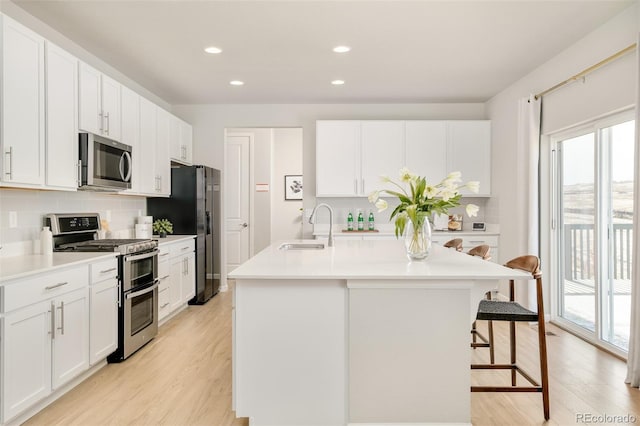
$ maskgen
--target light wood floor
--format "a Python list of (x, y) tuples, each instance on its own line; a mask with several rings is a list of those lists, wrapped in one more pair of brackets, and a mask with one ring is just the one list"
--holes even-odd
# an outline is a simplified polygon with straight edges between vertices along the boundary
[[(183, 425), (235, 426), (248, 425), (247, 419), (236, 419), (231, 407), (231, 291), (217, 295), (204, 306), (191, 306), (161, 328), (159, 334), (153, 341), (124, 363), (109, 365), (29, 420), (26, 425)], [(474, 425), (566, 425), (585, 424), (576, 417), (581, 414), (619, 416), (632, 415), (640, 422), (640, 391), (624, 384), (626, 369), (624, 362), (553, 326), (547, 328), (556, 335), (548, 337), (550, 381), (551, 421), (544, 423), (540, 394), (529, 393), (472, 393), (472, 421)], [(538, 378), (537, 361), (537, 333), (525, 324), (518, 329), (518, 343), (521, 365), (530, 367), (533, 376)], [(496, 323), (497, 362), (507, 362), (506, 327)], [(508, 376), (490, 377), (497, 373), (474, 371), (472, 375), (473, 383), (481, 384), (496, 379), (507, 385)], [(473, 354), (474, 360), (485, 362), (488, 358), (487, 349), (476, 349)]]

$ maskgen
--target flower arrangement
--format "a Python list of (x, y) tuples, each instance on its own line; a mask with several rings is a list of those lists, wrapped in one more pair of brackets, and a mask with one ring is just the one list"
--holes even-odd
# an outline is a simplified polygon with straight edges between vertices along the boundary
[(164, 235), (173, 233), (173, 226), (171, 222), (167, 219), (158, 219), (153, 222), (152, 228), (153, 227), (154, 232), (160, 235)]
[[(389, 208), (386, 200), (380, 198), (384, 193), (398, 198), (400, 203), (391, 214), (390, 219), (395, 219), (395, 232), (396, 238), (404, 234), (406, 225), (410, 222), (414, 232), (412, 236), (413, 240), (408, 243), (407, 251), (428, 251), (428, 247), (421, 247), (422, 243), (417, 231), (423, 228), (425, 221), (430, 218), (433, 213), (442, 214), (447, 214), (449, 209), (459, 206), (461, 198), (460, 189), (465, 188), (476, 194), (479, 189), (479, 182), (473, 180), (462, 185), (461, 172), (453, 172), (449, 174), (440, 182), (435, 185), (427, 182), (425, 178), (415, 175), (405, 167), (400, 170), (400, 183), (394, 181), (386, 176), (382, 176), (382, 181), (393, 185), (398, 188), (398, 191), (387, 189), (378, 190), (371, 193), (368, 198), (378, 209), (379, 213)], [(476, 216), (479, 209), (475, 204), (466, 204), (466, 212), (469, 217)]]

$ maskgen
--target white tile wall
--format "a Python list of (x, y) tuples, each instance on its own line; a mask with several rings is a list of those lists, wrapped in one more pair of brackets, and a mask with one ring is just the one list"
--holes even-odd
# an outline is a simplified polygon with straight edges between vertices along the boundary
[[(390, 224), (389, 217), (395, 207), (398, 203), (392, 198), (385, 198), (389, 203), (389, 208), (379, 214), (373, 204), (369, 202), (367, 198), (316, 198), (318, 203), (324, 202), (330, 205), (334, 212), (333, 225), (346, 227), (348, 213), (352, 212), (354, 219), (354, 225), (357, 225), (357, 214), (358, 210), (362, 210), (364, 217), (366, 226), (369, 211), (373, 211), (376, 224)], [(497, 203), (489, 203), (487, 198), (463, 198), (461, 206), (450, 210), (450, 214), (463, 214), (465, 221), (484, 221), (488, 223), (497, 223)], [(476, 218), (467, 218), (464, 206), (470, 203), (475, 204), (481, 207)], [(329, 220), (329, 216), (326, 209), (319, 209), (317, 215), (318, 215), (316, 223), (321, 224), (328, 224)]]
[[(39, 235), (43, 222), (43, 216), (48, 213), (75, 213), (96, 212), (100, 214), (102, 219), (106, 219), (108, 210), (112, 218), (109, 225), (115, 236), (124, 238), (129, 237), (139, 213), (146, 214), (146, 201), (144, 197), (118, 195), (109, 193), (89, 192), (80, 191), (76, 192), (44, 191), (0, 188), (0, 244), (3, 248), (0, 252), (0, 256), (20, 254), (15, 250), (30, 252), (29, 243), (39, 239)], [(9, 212), (16, 212), (17, 218), (17, 228), (9, 228)]]

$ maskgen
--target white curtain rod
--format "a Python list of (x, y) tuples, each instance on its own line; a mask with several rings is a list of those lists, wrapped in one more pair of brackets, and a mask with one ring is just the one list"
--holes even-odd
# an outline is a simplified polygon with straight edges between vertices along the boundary
[(536, 100), (545, 95), (563, 86), (571, 83), (583, 78), (588, 74), (605, 65), (635, 50), (638, 44), (635, 43), (627, 47), (612, 55), (592, 66), (586, 69), (564, 81), (559, 83), (548, 89), (535, 95)]

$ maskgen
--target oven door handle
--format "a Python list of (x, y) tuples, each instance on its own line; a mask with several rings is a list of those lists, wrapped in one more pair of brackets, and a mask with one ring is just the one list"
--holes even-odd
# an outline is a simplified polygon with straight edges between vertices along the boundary
[(152, 257), (158, 254), (160, 250), (156, 249), (150, 252), (137, 255), (133, 255), (127, 256), (124, 257), (125, 262), (130, 262), (147, 258)]
[(126, 294), (125, 297), (128, 300), (145, 294), (154, 291), (159, 285), (159, 279), (155, 279), (153, 285), (144, 289), (139, 291)]

